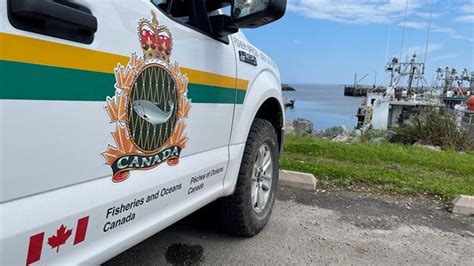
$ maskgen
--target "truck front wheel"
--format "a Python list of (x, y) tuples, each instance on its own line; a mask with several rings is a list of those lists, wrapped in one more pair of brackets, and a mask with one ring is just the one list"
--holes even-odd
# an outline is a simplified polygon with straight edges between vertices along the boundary
[(279, 164), (279, 148), (277, 136), (274, 128), (269, 121), (257, 118), (253, 123), (250, 130), (246, 144), (235, 190), (233, 194), (220, 200), (219, 208), (220, 220), (223, 229), (230, 233), (243, 236), (253, 236), (263, 229), (267, 223), (271, 215), (272, 209), (275, 199), (275, 193), (277, 189)]

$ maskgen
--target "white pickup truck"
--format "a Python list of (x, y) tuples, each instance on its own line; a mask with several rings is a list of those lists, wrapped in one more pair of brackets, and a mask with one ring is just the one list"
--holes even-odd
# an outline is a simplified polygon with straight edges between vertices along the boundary
[(279, 19), (285, 14), (287, 0), (18, 0), (0, 0), (0, 265), (100, 263), (118, 254), (204, 206), (217, 200), (220, 224), (225, 231), (243, 236), (254, 236), (265, 226), (270, 217), (278, 182), (279, 155), (283, 144), (284, 118), (279, 71), (271, 59), (248, 42), (240, 28), (255, 28)]

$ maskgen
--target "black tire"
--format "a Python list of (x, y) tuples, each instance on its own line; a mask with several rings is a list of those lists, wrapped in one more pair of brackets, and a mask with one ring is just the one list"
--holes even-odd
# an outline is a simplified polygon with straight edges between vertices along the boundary
[[(277, 136), (274, 128), (269, 121), (256, 118), (252, 125), (247, 140), (242, 160), (236, 185), (233, 195), (220, 199), (218, 203), (219, 209), (219, 221), (222, 229), (229, 233), (241, 236), (254, 236), (264, 228), (270, 218), (275, 199), (275, 194), (277, 190), (278, 181), (279, 159), (279, 148)], [(263, 209), (257, 212), (252, 204), (251, 194), (252, 176), (254, 165), (257, 158), (258, 150), (265, 142), (268, 146), (273, 165), (273, 176), (268, 200)]]

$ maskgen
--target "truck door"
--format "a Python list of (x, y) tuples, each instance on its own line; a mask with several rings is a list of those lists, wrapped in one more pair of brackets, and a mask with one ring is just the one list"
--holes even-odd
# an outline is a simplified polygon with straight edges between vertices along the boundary
[(188, 195), (195, 194), (208, 194), (210, 190), (215, 192), (222, 188), (222, 179), (225, 173), (228, 159), (228, 147), (232, 123), (236, 93), (236, 59), (230, 38), (217, 38), (213, 36), (208, 14), (214, 11), (211, 6), (206, 6), (206, 1), (174, 1), (152, 0), (152, 4), (156, 7), (154, 11), (157, 15), (158, 23), (168, 28), (172, 34), (173, 42), (171, 62), (178, 62), (181, 68), (182, 74), (187, 75), (189, 81), (187, 89), (187, 96), (190, 101), (190, 109), (189, 116), (186, 120), (186, 132), (189, 139), (183, 152), (183, 156), (187, 156), (176, 167), (180, 175), (186, 175), (190, 184), (187, 188)]

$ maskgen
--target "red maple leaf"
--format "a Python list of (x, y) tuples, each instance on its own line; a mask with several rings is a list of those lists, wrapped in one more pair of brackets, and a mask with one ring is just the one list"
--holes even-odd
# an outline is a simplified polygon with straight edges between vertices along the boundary
[(57, 232), (56, 235), (52, 235), (52, 236), (48, 238), (48, 243), (51, 247), (52, 249), (57, 248), (56, 252), (59, 252), (59, 249), (60, 245), (63, 245), (71, 235), (72, 233), (72, 229), (66, 230), (66, 227), (62, 224), (58, 230), (57, 228)]

